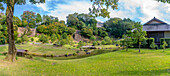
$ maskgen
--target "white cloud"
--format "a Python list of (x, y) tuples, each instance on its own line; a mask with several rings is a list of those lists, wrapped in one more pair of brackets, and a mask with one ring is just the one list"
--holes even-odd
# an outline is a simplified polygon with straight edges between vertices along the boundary
[(63, 4), (59, 4), (56, 9), (57, 10), (50, 11), (49, 15), (55, 16), (59, 17), (60, 20), (65, 20), (66, 22), (66, 16), (68, 16), (68, 14), (72, 14), (76, 12), (79, 13), (89, 13), (89, 11), (88, 10), (91, 5), (90, 3), (83, 1), (77, 1), (79, 2), (75, 1), (73, 3), (72, 1), (69, 5)]
[[(170, 23), (170, 4), (166, 4), (158, 2), (154, 0), (120, 0), (119, 3), (120, 3), (119, 8), (119, 10), (112, 10), (110, 9), (111, 14), (110, 15), (113, 19), (113, 17), (126, 18), (132, 18), (130, 19), (137, 21), (134, 19), (140, 19), (143, 24), (154, 17), (156, 17), (168, 23)], [(69, 13), (70, 14), (77, 12), (78, 13), (89, 13), (88, 9), (91, 7), (91, 3), (88, 1), (68, 1), (68, 4), (57, 4), (54, 9), (54, 10), (49, 11), (50, 6), (49, 8), (47, 4), (48, 3), (42, 4), (37, 4), (36, 6), (46, 11), (51, 12), (48, 14), (54, 16), (59, 17), (60, 20), (65, 20), (66, 22), (66, 15), (67, 17)], [(96, 19), (100, 21), (107, 20), (107, 18), (103, 19), (102, 18), (98, 18)], [(47, 0), (46, 2), (50, 1), (51, 0)]]
[[(164, 20), (169, 23), (170, 23), (170, 4), (166, 4), (158, 2), (154, 0), (120, 0), (119, 10), (109, 10), (111, 11), (111, 15), (112, 19), (114, 17), (125, 18), (129, 18), (134, 19), (138, 18), (140, 19), (142, 23), (144, 23), (153, 18), (154, 17), (156, 17), (162, 20)], [(167, 14), (164, 13), (166, 12)]]
[(42, 9), (44, 10), (42, 11), (48, 11), (47, 5), (44, 3), (40, 3), (42, 4), (36, 4), (36, 6)]

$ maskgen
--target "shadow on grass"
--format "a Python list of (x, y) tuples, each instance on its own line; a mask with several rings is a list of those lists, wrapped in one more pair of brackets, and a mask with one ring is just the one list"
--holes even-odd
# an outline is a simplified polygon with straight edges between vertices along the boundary
[(155, 70), (145, 71), (122, 71), (118, 73), (114, 73), (114, 74), (125, 75), (136, 75), (134, 76), (138, 75), (137, 76), (143, 75), (141, 76), (153, 76), (166, 75), (164, 76), (168, 75), (166, 76), (170, 75), (170, 68), (168, 69)]

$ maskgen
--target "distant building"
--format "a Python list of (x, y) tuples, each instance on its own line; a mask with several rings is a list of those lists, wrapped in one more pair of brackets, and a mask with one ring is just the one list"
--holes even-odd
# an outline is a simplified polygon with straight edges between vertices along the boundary
[(160, 38), (170, 38), (170, 25), (154, 17), (154, 18), (149, 21), (143, 25), (143, 30), (147, 32), (147, 37), (150, 38), (151, 38), (151, 37), (155, 39), (155, 43), (160, 43)]
[(104, 26), (102, 25), (105, 24), (101, 22), (97, 22), (97, 26), (95, 26), (99, 28)]

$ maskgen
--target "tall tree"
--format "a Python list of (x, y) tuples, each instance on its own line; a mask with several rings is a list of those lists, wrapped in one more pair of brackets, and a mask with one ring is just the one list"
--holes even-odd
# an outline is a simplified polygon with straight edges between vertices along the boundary
[(36, 16), (34, 12), (32, 11), (24, 11), (22, 15), (21, 16), (22, 20), (23, 20), (27, 21), (28, 25), (27, 23), (27, 27), (34, 28), (35, 28), (36, 22)]
[[(8, 40), (9, 45), (8, 50), (8, 54), (6, 58), (5, 59), (5, 60), (12, 61), (12, 62), (16, 61), (16, 54), (17, 52), (14, 41), (14, 30), (13, 21), (14, 7), (16, 5), (21, 5), (26, 4), (26, 0), (0, 0), (0, 2), (2, 2), (6, 4), (7, 4), (6, 13), (6, 22), (8, 29), (8, 34), (9, 42)], [(43, 3), (46, 1), (44, 0), (28, 0), (33, 4), (39, 3)], [(0, 8), (3, 9), (2, 7), (2, 3), (0, 3)]]
[(133, 39), (135, 39), (139, 46), (139, 52), (140, 54), (140, 50), (141, 42), (145, 40), (145, 36), (147, 35), (145, 30), (144, 32), (143, 30), (143, 26), (139, 23), (135, 23), (135, 29), (133, 31), (130, 36), (132, 36)]
[(40, 14), (38, 13), (36, 16), (36, 23), (38, 23), (42, 22), (42, 18)]

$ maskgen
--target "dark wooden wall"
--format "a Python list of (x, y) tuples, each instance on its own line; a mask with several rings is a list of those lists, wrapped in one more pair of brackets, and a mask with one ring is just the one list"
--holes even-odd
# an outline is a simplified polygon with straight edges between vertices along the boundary
[(147, 32), (147, 37), (150, 38), (154, 38), (155, 39), (155, 43), (160, 43), (160, 38), (164, 38), (164, 32), (162, 31), (157, 31), (153, 32)]

